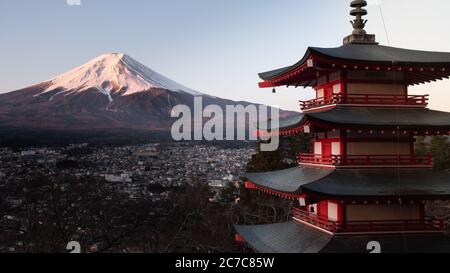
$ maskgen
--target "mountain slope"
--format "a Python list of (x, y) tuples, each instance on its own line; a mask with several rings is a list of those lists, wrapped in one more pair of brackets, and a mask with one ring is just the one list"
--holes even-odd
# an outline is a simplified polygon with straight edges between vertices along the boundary
[(182, 92), (194, 95), (200, 95), (200, 93), (181, 85), (148, 68), (132, 58), (122, 53), (114, 53), (110, 54), (104, 54), (81, 66), (61, 75), (49, 80), (50, 84), (47, 88), (46, 92), (61, 88), (68, 90), (84, 91), (93, 88), (97, 89), (111, 99), (111, 92), (119, 92), (123, 95), (128, 95), (154, 88), (164, 89), (176, 92)]
[[(170, 116), (170, 111), (175, 105), (182, 104), (192, 107), (195, 96), (203, 96), (204, 105), (215, 104), (223, 107), (236, 104), (235, 102), (203, 94), (177, 83), (141, 64), (127, 55), (119, 53), (102, 55), (79, 67), (46, 81), (24, 89), (0, 95), (0, 126), (26, 128), (68, 130), (123, 129), (139, 129), (155, 131), (168, 131), (174, 121)], [(246, 106), (250, 103), (238, 103)]]

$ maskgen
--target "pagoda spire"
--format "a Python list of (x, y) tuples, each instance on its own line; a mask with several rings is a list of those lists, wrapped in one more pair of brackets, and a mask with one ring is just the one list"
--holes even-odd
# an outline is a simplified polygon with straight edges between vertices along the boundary
[(351, 10), (350, 15), (356, 18), (350, 21), (354, 29), (351, 35), (345, 38), (344, 39), (344, 45), (349, 44), (379, 44), (375, 40), (375, 35), (367, 34), (364, 29), (367, 22), (367, 20), (363, 19), (363, 16), (367, 15), (368, 13), (366, 9), (363, 8), (367, 6), (367, 1), (363, 0), (355, 0), (350, 3), (350, 5), (353, 9)]
[(357, 17), (355, 19), (351, 21), (351, 23), (354, 29), (353, 34), (358, 35), (363, 35), (367, 34), (364, 28), (367, 22), (367, 20), (362, 19), (362, 15), (363, 16), (367, 15), (367, 10), (363, 9), (363, 7), (367, 6), (367, 2), (363, 0), (356, 0), (351, 2), (351, 7), (354, 8), (350, 13), (350, 15)]

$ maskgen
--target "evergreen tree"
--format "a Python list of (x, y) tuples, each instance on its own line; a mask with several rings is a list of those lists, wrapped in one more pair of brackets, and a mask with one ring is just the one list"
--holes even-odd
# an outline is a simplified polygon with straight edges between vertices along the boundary
[(430, 142), (429, 147), (430, 154), (432, 154), (434, 158), (434, 166), (436, 169), (443, 170), (449, 170), (450, 168), (450, 143), (448, 138), (446, 137), (437, 136), (432, 138)]
[(419, 156), (425, 156), (429, 155), (429, 143), (427, 143), (425, 137), (417, 137), (415, 145), (415, 154)]
[(434, 165), (435, 169), (442, 170), (450, 170), (450, 142), (448, 137), (442, 136), (434, 136), (429, 141), (424, 137), (418, 137), (415, 146), (415, 154), (419, 156), (432, 155), (434, 159)]
[(297, 136), (280, 137), (280, 144), (277, 150), (272, 152), (266, 152), (258, 151), (258, 153), (252, 156), (251, 160), (247, 166), (247, 172), (264, 172), (280, 170), (295, 166), (296, 164), (298, 154), (303, 152), (310, 152), (311, 140), (307, 135), (302, 134)]

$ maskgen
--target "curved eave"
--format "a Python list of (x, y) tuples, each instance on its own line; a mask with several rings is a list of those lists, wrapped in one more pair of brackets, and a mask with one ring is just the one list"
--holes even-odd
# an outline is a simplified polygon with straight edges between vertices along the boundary
[(340, 60), (344, 60), (360, 62), (366, 62), (391, 64), (394, 63), (398, 65), (402, 65), (425, 66), (429, 65), (440, 66), (446, 66), (450, 64), (450, 52), (446, 52), (426, 51), (409, 49), (392, 47), (380, 45), (369, 45), (350, 44), (339, 47), (331, 48), (324, 48), (314, 47), (309, 49), (316, 54), (320, 54), (329, 58)]
[(283, 75), (290, 73), (288, 72), (292, 72), (297, 68), (306, 65), (307, 60), (310, 58), (311, 54), (311, 47), (309, 47), (304, 55), (302, 59), (293, 65), (282, 68), (269, 71), (261, 73), (258, 74), (261, 79), (265, 81), (269, 81), (274, 80), (278, 78)]
[(287, 135), (291, 133), (298, 133), (303, 131), (303, 127), (307, 122), (307, 116), (304, 114), (300, 114), (300, 115), (287, 118), (280, 120), (278, 124), (274, 125), (275, 124), (270, 124), (263, 126), (258, 127), (258, 136), (267, 135)]
[(325, 196), (330, 196), (344, 198), (388, 198), (392, 197), (413, 198), (432, 198), (436, 199), (450, 196), (450, 172), (442, 172), (429, 169), (424, 170), (412, 169), (403, 169), (405, 170), (392, 169), (388, 170), (384, 169), (362, 169), (358, 170), (337, 170), (332, 175), (318, 181), (301, 186), (306, 193), (313, 193)]
[(275, 194), (279, 193), (281, 195), (297, 195), (301, 193), (301, 187), (306, 184), (319, 180), (331, 174), (335, 170), (331, 169), (319, 168), (300, 166), (301, 167), (296, 167), (279, 171), (260, 173), (248, 173), (244, 176), (246, 180), (255, 184), (258, 189), (266, 189), (267, 191), (271, 191)]
[(241, 225), (234, 226), (236, 231), (244, 242), (250, 247), (260, 253), (281, 253), (286, 254), (291, 253), (295, 254), (304, 253), (368, 253), (367, 246), (368, 242), (375, 241), (380, 243), (383, 253), (446, 253), (450, 252), (450, 237), (443, 234), (411, 234), (391, 235), (381, 234), (341, 235), (337, 236), (323, 232), (318, 229), (304, 225), (304, 224), (292, 221), (290, 222), (268, 225), (240, 226)]
[(291, 221), (290, 222), (268, 225), (244, 226), (235, 226), (236, 231), (245, 242), (252, 248), (261, 253), (318, 253), (331, 241), (332, 235), (320, 231), (314, 228)]
[(380, 128), (384, 129), (391, 128), (397, 130), (398, 126), (402, 130), (427, 131), (431, 134), (444, 135), (449, 134), (450, 128), (450, 113), (426, 109), (419, 109), (415, 108), (409, 109), (368, 108), (340, 107), (339, 106), (326, 111), (318, 112), (305, 113), (301, 115), (280, 121), (279, 126), (271, 129), (270, 134), (265, 130), (259, 129), (259, 135), (275, 135), (273, 134), (285, 135), (296, 134), (302, 132), (309, 132), (315, 128), (329, 128), (337, 129), (341, 128), (345, 129), (356, 128)]
[(247, 185), (245, 187), (256, 189), (286, 198), (293, 199), (306, 196), (322, 197), (333, 197), (338, 199), (379, 198), (385, 199), (387, 198), (398, 197), (415, 199), (422, 198), (441, 198), (450, 196), (450, 172), (437, 171), (430, 169), (333, 169), (314, 167), (301, 166), (279, 171), (260, 173), (248, 173), (244, 177), (255, 186)]
[(426, 109), (400, 109), (363, 108), (337, 107), (336, 108), (326, 111), (314, 113), (307, 113), (306, 116), (312, 121), (341, 126), (348, 127), (354, 126), (367, 128), (374, 127), (392, 127), (429, 129), (441, 129), (446, 130), (450, 129), (450, 113)]
[(248, 182), (245, 182), (245, 188), (252, 190), (257, 190), (264, 193), (275, 196), (285, 199), (292, 200), (297, 200), (301, 198), (305, 198), (305, 194), (304, 194), (299, 191), (296, 193), (291, 193), (264, 187), (256, 183), (250, 181), (246, 181)]
[(315, 85), (316, 74), (317, 70), (314, 66), (314, 57), (312, 48), (308, 48), (303, 58), (298, 62), (294, 65), (270, 71), (258, 74), (263, 81), (259, 83), (259, 88), (267, 88), (280, 86), (289, 85), (288, 82), (295, 80), (296, 82), (295, 86), (301, 86), (306, 87)]
[(437, 80), (441, 80), (450, 76), (450, 53), (444, 52), (436, 52), (422, 51), (390, 47), (378, 45), (352, 45), (352, 44), (334, 48), (325, 48), (309, 47), (301, 60), (294, 65), (258, 74), (263, 81), (259, 83), (260, 88), (265, 88), (289, 85), (294, 86), (315, 86), (314, 78), (310, 77), (318, 71), (315, 65), (319, 62), (328, 64), (330, 69), (335, 70), (342, 68), (343, 69), (357, 65), (360, 69), (375, 70), (385, 69), (390, 70), (393, 68), (405, 71), (409, 74), (409, 80), (408, 84), (413, 85)]

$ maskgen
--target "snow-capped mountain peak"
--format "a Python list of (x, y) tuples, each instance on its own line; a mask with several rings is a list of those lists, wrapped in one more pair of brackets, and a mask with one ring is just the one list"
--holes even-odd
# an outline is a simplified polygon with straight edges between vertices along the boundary
[(121, 53), (110, 53), (101, 55), (85, 64), (68, 72), (55, 77), (49, 80), (50, 85), (46, 88), (45, 92), (51, 91), (59, 88), (64, 90), (77, 91), (83, 91), (89, 89), (96, 88), (111, 99), (111, 92), (121, 91), (121, 95), (125, 96), (155, 88), (160, 88), (175, 92), (187, 93), (193, 95), (202, 95), (202, 94), (189, 88), (177, 83), (158, 73), (152, 70), (125, 54)]
[[(196, 107), (193, 95), (200, 95), (206, 98), (206, 104), (219, 106), (223, 111), (229, 105), (251, 105), (246, 102), (238, 102), (198, 93), (171, 80), (146, 67), (125, 54), (116, 53), (102, 55), (75, 69), (49, 80), (22, 89), (0, 94), (0, 127), (9, 128), (23, 128), (27, 131), (37, 129), (38, 134), (29, 134), (35, 142), (34, 136), (43, 136), (37, 143), (46, 142), (48, 137), (58, 142), (66, 140), (75, 142), (87, 136), (87, 143), (101, 138), (100, 143), (114, 143), (116, 135), (121, 142), (127, 139), (133, 139), (135, 129), (139, 139), (147, 141), (151, 138), (159, 139), (169, 134), (174, 120), (171, 114), (173, 108), (177, 105), (185, 105), (192, 109)], [(142, 131), (155, 132), (150, 134), (140, 135)], [(119, 136), (117, 132), (126, 133)], [(59, 137), (63, 130), (63, 138)], [(51, 130), (56, 133), (50, 135)], [(13, 140), (16, 141), (16, 133)]]

